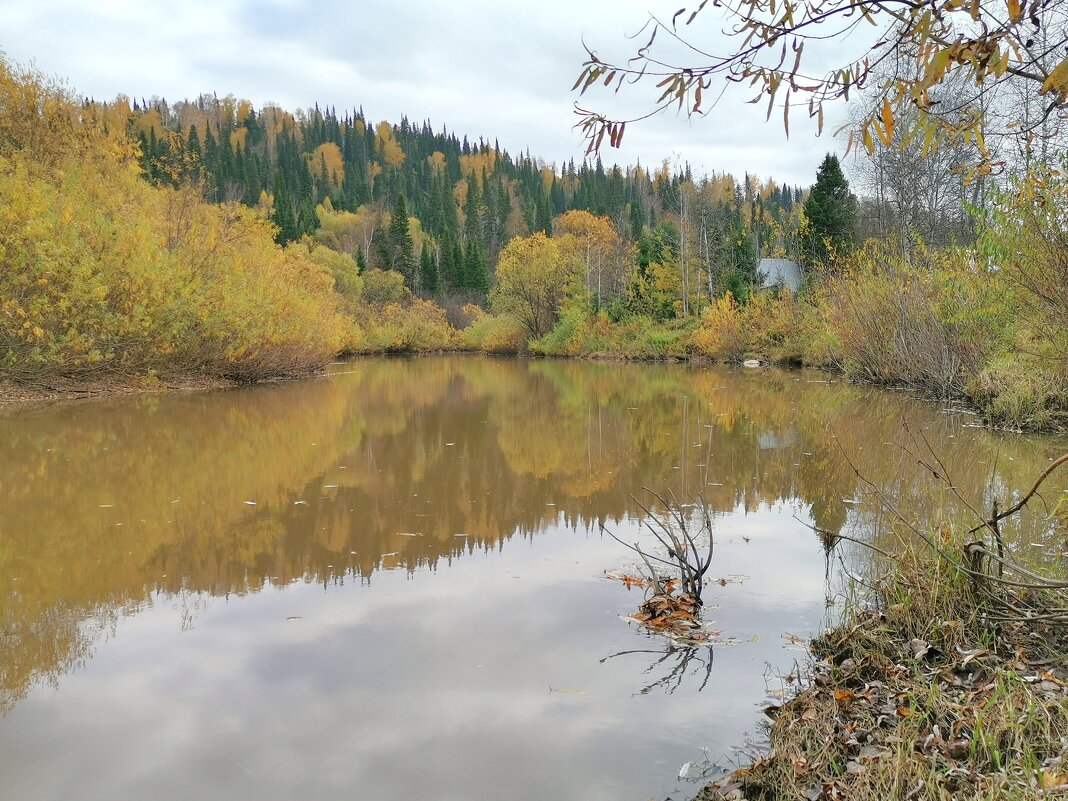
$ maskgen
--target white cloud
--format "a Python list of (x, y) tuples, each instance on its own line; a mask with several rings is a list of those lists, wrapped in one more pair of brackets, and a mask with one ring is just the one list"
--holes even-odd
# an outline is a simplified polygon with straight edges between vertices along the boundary
[[(474, 139), (485, 136), (514, 152), (527, 150), (551, 162), (583, 158), (584, 142), (575, 130), (571, 87), (584, 59), (583, 41), (604, 54), (625, 59), (639, 43), (626, 37), (640, 28), (654, 0), (591, 0), (582, 3), (544, 2), (538, 8), (479, 0), (450, 4), (430, 2), (355, 4), (329, 0), (314, 4), (290, 0), (187, 0), (181, 3), (122, 0), (94, 3), (54, 0), (18, 4), (7, 0), (4, 51), (18, 62), (33, 60), (42, 70), (67, 78), (80, 93), (103, 100), (121, 93), (134, 97), (192, 98), (203, 92), (237, 95), (259, 104), (270, 101), (292, 108), (321, 104), (346, 109), (362, 106), (372, 119), (426, 119)], [(670, 113), (629, 128), (621, 150), (603, 149), (604, 161), (657, 163), (665, 158), (691, 162), (696, 172), (748, 172), (790, 183), (810, 184), (824, 151), (842, 148), (827, 132), (818, 140), (801, 109), (791, 120), (792, 139), (786, 140), (778, 111), (765, 123), (765, 109), (745, 104), (745, 93), (730, 92), (707, 117), (691, 120)], [(583, 104), (625, 113), (645, 109), (654, 96), (652, 84), (635, 87), (620, 98), (603, 91), (583, 98)], [(714, 46), (719, 35), (714, 21), (696, 34)]]

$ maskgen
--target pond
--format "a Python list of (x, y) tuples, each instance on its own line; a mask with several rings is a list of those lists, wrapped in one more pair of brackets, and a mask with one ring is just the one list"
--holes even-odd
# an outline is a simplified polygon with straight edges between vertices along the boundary
[[(284, 799), (341, 796), (380, 799), (636, 799), (690, 797), (702, 771), (732, 764), (738, 746), (761, 739), (761, 709), (804, 651), (797, 645), (828, 620), (866, 551), (847, 542), (828, 555), (809, 525), (865, 540), (888, 541), (896, 535), (859, 476), (876, 484), (906, 519), (931, 520), (953, 513), (958, 500), (913, 457), (923, 436), (936, 447), (963, 496), (978, 499), (1027, 486), (1064, 442), (988, 433), (969, 415), (912, 400), (903, 394), (848, 386), (815, 372), (423, 356), (338, 363), (322, 378), (226, 391), (100, 400), (5, 411), (0, 427), (0, 799)], [(700, 494), (714, 513), (715, 550), (705, 616), (719, 633), (710, 646), (683, 650), (624, 621), (643, 596), (604, 574), (634, 569), (635, 555), (601, 532), (602, 525), (629, 543), (639, 538), (643, 486), (691, 502)], [(1028, 558), (1061, 562), (1066, 544), (1042, 514), (1015, 523), (1009, 537)]]

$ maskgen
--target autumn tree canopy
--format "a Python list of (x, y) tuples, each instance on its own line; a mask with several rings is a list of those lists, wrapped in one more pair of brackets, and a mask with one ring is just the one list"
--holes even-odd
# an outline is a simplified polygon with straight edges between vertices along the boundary
[[(876, 141), (892, 142), (898, 121), (895, 109), (907, 104), (920, 111), (914, 135), (926, 151), (947, 142), (973, 141), (980, 149), (975, 171), (981, 175), (992, 170), (983, 125), (989, 89), (1016, 81), (1035, 86), (1042, 108), (1039, 120), (1020, 114), (1005, 120), (1004, 130), (1032, 137), (1040, 124), (1055, 116), (1063, 121), (1068, 107), (1068, 17), (1062, 3), (1051, 0), (720, 0), (710, 5), (704, 0), (697, 5), (679, 8), (669, 20), (651, 16), (644, 27), (639, 50), (627, 61), (604, 60), (591, 48), (574, 88), (584, 92), (599, 84), (619, 91), (632, 83), (655, 84), (658, 96), (650, 112), (631, 120), (612, 119), (597, 111), (575, 106), (591, 152), (598, 150), (606, 136), (612, 146), (620, 145), (626, 124), (675, 106), (691, 115), (707, 112), (729, 83), (743, 83), (755, 91), (751, 102), (767, 103), (768, 117), (780, 106), (788, 134), (790, 110), (802, 107), (822, 131), (826, 103), (855, 95), (890, 57), (901, 58), (900, 68), (879, 79), (880, 99), (850, 129), (850, 146), (858, 139), (870, 152)], [(826, 58), (827, 41), (846, 51), (856, 31), (874, 31), (875, 44), (855, 58), (847, 58), (827, 71), (818, 68), (812, 50)], [(730, 46), (723, 55), (711, 53), (692, 27), (696, 20), (710, 16), (714, 9), (723, 9), (723, 29)], [(949, 110), (939, 102), (935, 90), (952, 77), (961, 77), (978, 90), (964, 103)]]
[(555, 325), (562, 304), (578, 282), (581, 264), (563, 253), (557, 241), (538, 232), (529, 237), (513, 239), (502, 251), (497, 268), (497, 284), (488, 297), (494, 312), (509, 314), (520, 321), (531, 339), (537, 339), (546, 334)]

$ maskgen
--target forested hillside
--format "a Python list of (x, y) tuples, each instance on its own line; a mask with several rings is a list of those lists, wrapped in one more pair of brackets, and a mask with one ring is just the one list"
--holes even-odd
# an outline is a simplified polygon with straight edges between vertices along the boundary
[[(554, 218), (573, 209), (608, 218), (627, 242), (666, 243), (681, 260), (692, 260), (687, 281), (715, 289), (751, 282), (758, 255), (784, 255), (795, 250), (802, 190), (744, 174), (736, 177), (726, 173), (696, 180), (687, 166), (657, 165), (655, 169), (604, 167), (600, 161), (556, 165), (530, 152), (513, 155), (483, 137), (476, 141), (426, 122), (371, 123), (361, 109), (340, 114), (332, 108), (290, 112), (272, 105), (258, 109), (232, 97), (202, 96), (195, 101), (119, 100), (104, 105), (108, 117), (139, 143), (145, 176), (156, 182), (173, 184), (195, 179), (203, 182), (206, 197), (213, 202), (237, 202), (267, 210), (278, 228), (277, 239), (282, 244), (309, 235), (355, 258), (362, 268), (396, 269), (420, 294), (487, 292), (501, 250), (511, 239), (540, 231), (551, 235)], [(390, 220), (411, 215), (410, 244)]]

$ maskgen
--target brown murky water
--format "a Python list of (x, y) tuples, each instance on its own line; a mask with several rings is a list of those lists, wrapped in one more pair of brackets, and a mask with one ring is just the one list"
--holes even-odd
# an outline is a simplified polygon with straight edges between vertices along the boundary
[[(769, 675), (802, 656), (785, 636), (813, 634), (846, 584), (803, 521), (858, 537), (891, 537), (843, 453), (911, 517), (938, 518), (952, 511), (955, 499), (901, 448), (903, 418), (933, 443), (968, 498), (1024, 488), (1065, 442), (993, 434), (970, 426), (972, 418), (882, 391), (852, 388), (810, 373), (665, 366), (533, 362), (460, 357), (356, 361), (319, 380), (214, 393), (65, 404), (0, 416), (0, 800), (372, 798), (376, 799), (642, 799), (692, 795), (698, 783), (677, 776), (683, 763), (727, 765), (747, 735), (756, 738)], [(724, 642), (696, 651), (676, 650), (620, 620), (641, 598), (602, 574), (632, 565), (631, 554), (598, 530), (602, 523), (626, 539), (638, 536), (636, 495), (643, 486), (689, 498), (700, 491), (716, 512), (715, 576), (738, 579), (708, 588), (709, 616)], [(1010, 536), (1026, 557), (1062, 563), (1065, 531), (1038, 513), (1016, 525)]]

